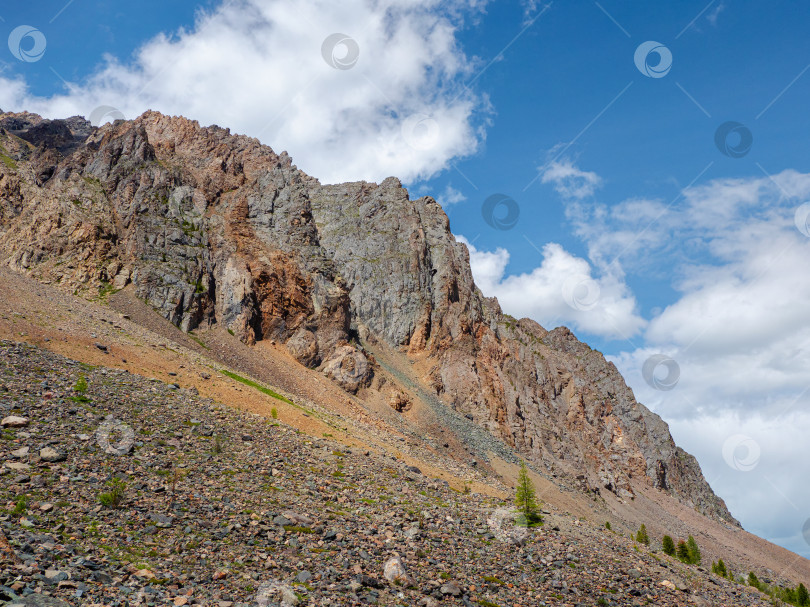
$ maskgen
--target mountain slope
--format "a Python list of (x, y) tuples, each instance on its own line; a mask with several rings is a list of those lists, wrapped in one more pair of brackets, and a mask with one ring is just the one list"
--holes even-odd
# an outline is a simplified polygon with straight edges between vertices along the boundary
[[(321, 370), (350, 392), (369, 402), (390, 401), (403, 410), (415, 399), (434, 411), (442, 407), (486, 430), (531, 461), (538, 472), (570, 480), (585, 492), (633, 498), (637, 482), (665, 491), (684, 504), (720, 521), (738, 525), (705, 481), (695, 460), (675, 445), (664, 422), (636, 401), (614, 366), (563, 328), (548, 332), (534, 322), (505, 317), (495, 300), (484, 298), (472, 280), (467, 249), (453, 238), (446, 215), (430, 196), (413, 201), (395, 178), (379, 184), (359, 183), (324, 185), (298, 170), (285, 153), (279, 155), (257, 141), (216, 127), (202, 128), (195, 122), (148, 112), (136, 120), (95, 129), (80, 118), (50, 122), (30, 114), (0, 114), (0, 251), (11, 268), (82, 291), (127, 288), (186, 332), (197, 327), (224, 326), (248, 345), (263, 341), (282, 343), (301, 364)], [(488, 456), (462, 433), (460, 447), (484, 460)], [(371, 353), (391, 349), (391, 363), (385, 369)], [(396, 379), (408, 366), (418, 391)]]
[[(100, 607), (114, 605), (215, 605), (221, 607), (375, 605), (480, 605), (484, 606), (587, 605), (725, 605), (763, 607), (769, 604), (764, 594), (635, 545), (631, 540), (558, 511), (547, 512), (545, 526), (531, 530), (510, 526), (502, 500), (453, 491), (400, 461), (324, 439), (306, 437), (282, 422), (241, 412), (187, 390), (118, 369), (85, 365), (34, 346), (0, 340), (0, 414), (24, 416), (14, 427), (3, 428), (3, 437), (17, 452), (2, 470), (0, 521), (0, 604), (29, 607)], [(112, 477), (124, 484), (119, 506), (102, 508), (99, 497), (110, 491)], [(391, 580), (389, 562), (398, 557), (409, 579)], [(77, 403), (76, 382), (85, 376), (86, 387)]]

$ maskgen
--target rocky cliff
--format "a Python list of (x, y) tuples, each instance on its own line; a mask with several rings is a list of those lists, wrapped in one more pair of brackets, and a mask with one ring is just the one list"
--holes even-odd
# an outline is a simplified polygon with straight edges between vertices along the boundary
[(375, 363), (362, 345), (385, 344), (420, 362), (422, 384), (444, 405), (470, 418), (532, 461), (538, 470), (572, 479), (585, 491), (633, 497), (633, 483), (650, 483), (710, 517), (737, 524), (703, 478), (696, 460), (675, 445), (663, 420), (637, 402), (615, 367), (564, 328), (547, 331), (531, 320), (516, 320), (502, 313), (496, 300), (483, 297), (473, 282), (466, 247), (453, 238), (446, 215), (432, 197), (411, 200), (397, 179), (325, 186), (297, 169), (285, 152), (279, 155), (256, 140), (180, 118), (149, 112), (137, 119), (94, 128), (82, 118), (50, 121), (31, 114), (0, 114), (0, 255), (13, 269), (84, 292), (128, 288), (185, 331), (201, 325), (221, 325), (250, 345), (262, 339), (282, 343), (301, 364), (320, 369), (352, 394), (374, 390)]

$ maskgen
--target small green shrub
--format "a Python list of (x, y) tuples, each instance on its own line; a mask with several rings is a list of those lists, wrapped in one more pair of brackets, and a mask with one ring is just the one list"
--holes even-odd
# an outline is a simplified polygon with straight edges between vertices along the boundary
[(271, 409), (271, 417), (274, 419), (278, 419), (278, 410), (274, 407), (272, 408)]
[(27, 497), (23, 495), (18, 496), (18, 497), (14, 507), (10, 514), (17, 516), (24, 514), (27, 508)]
[(76, 395), (69, 398), (75, 402), (82, 403), (87, 403), (91, 402), (89, 398), (85, 395), (88, 389), (88, 383), (84, 375), (80, 375), (73, 389)]
[(224, 450), (224, 445), (219, 436), (220, 435), (214, 435), (214, 440), (212, 450), (214, 454), (221, 454)]
[(108, 482), (107, 485), (110, 489), (110, 491), (99, 494), (99, 502), (104, 506), (110, 508), (118, 508), (124, 500), (126, 488), (126, 484), (121, 478), (115, 478)]
[(662, 551), (666, 554), (670, 556), (674, 556), (676, 554), (676, 550), (674, 542), (672, 537), (666, 534), (662, 539)]

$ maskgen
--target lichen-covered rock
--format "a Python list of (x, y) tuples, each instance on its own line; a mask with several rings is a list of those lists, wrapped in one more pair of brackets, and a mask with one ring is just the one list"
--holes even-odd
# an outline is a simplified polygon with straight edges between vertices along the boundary
[(385, 562), (383, 572), (385, 579), (392, 583), (406, 586), (411, 584), (412, 580), (407, 571), (399, 555), (394, 555)]
[(12, 416), (7, 416), (0, 421), (0, 426), (10, 428), (19, 428), (27, 426), (29, 423), (29, 419), (21, 416), (11, 415)]

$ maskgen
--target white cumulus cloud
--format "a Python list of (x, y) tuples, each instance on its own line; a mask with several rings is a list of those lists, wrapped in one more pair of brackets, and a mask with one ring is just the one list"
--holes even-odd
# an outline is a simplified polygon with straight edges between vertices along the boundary
[(541, 169), (541, 182), (545, 184), (550, 183), (563, 198), (578, 200), (591, 197), (602, 182), (601, 178), (594, 172), (584, 171), (575, 166), (570, 159), (554, 160)]
[[(32, 95), (23, 79), (0, 76), (0, 106), (5, 110), (31, 110), (47, 117), (88, 116), (98, 105), (114, 106), (130, 119), (149, 109), (214, 123), (258, 138), (279, 152), (286, 149), (301, 168), (326, 182), (366, 179), (377, 181), (394, 174), (406, 181), (427, 178), (445, 168), (449, 159), (474, 153), (483, 134), (476, 112), (486, 105), (462, 86), (474, 76), (476, 64), (462, 52), (455, 35), (465, 17), (480, 14), (481, 1), (348, 0), (339, 4), (322, 0), (302, 0), (291, 4), (282, 0), (234, 0), (199, 15), (193, 28), (159, 36), (147, 41), (127, 63), (110, 56), (87, 81), (73, 84), (65, 93), (45, 98)], [(345, 34), (345, 38), (322, 47), (332, 34)]]
[[(600, 251), (612, 253), (627, 245), (627, 234), (645, 225), (644, 255), (623, 255), (628, 272), (645, 273), (656, 267), (666, 271), (676, 292), (674, 299), (650, 320), (644, 332), (644, 346), (612, 357), (639, 399), (667, 419), (677, 442), (698, 456), (707, 478), (745, 527), (806, 556), (810, 551), (801, 531), (809, 513), (803, 510), (810, 493), (798, 480), (810, 474), (807, 436), (810, 432), (810, 275), (807, 271), (810, 244), (800, 210), (810, 195), (810, 175), (788, 170), (771, 177), (718, 179), (682, 192), (685, 203), (659, 214), (660, 202), (641, 206), (638, 215), (598, 211), (589, 215), (588, 232), (601, 232)], [(657, 354), (674, 359), (678, 375), (670, 390), (659, 390), (644, 372), (644, 364)], [(661, 217), (650, 226), (650, 213)], [(661, 365), (657, 372), (666, 375), (668, 369)]]
[(452, 185), (448, 184), (440, 195), (436, 196), (437, 202), (445, 209), (453, 205), (467, 200), (467, 197), (460, 191), (452, 187)]
[(480, 251), (460, 235), (456, 239), (466, 244), (470, 252), (470, 261), (474, 279), (484, 295), (497, 297), (503, 310), (512, 316), (532, 318), (548, 329), (563, 325), (601, 337), (623, 339), (636, 335), (646, 324), (636, 311), (636, 301), (623, 281), (611, 274), (595, 276), (588, 261), (573, 255), (556, 242), (544, 245), (542, 263), (530, 272), (507, 276), (506, 271), (510, 256), (507, 250), (499, 247), (494, 251)]

